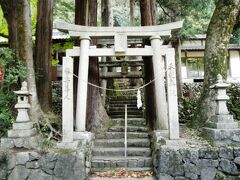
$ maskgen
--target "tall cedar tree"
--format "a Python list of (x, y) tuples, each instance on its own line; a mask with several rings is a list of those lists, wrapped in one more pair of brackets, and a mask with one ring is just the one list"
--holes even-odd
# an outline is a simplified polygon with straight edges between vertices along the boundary
[[(86, 125), (87, 130), (89, 130), (96, 131), (98, 126), (101, 121), (109, 119), (108, 118), (108, 116), (102, 104), (100, 95), (99, 90), (98, 88), (88, 85), (88, 89), (87, 108), (87, 114)], [(75, 15), (76, 18), (75, 21), (78, 24), (93, 26), (97, 26), (97, 0), (89, 0), (78, 2), (80, 0), (76, 0), (76, 3), (79, 7), (76, 6)], [(88, 81), (96, 85), (99, 85), (99, 69), (98, 60), (99, 59), (90, 57), (89, 62), (89, 74)], [(95, 44), (95, 40), (91, 40), (91, 45)], [(79, 10), (83, 10), (80, 13)], [(76, 19), (79, 18), (81, 19)]]
[(0, 0), (0, 4), (2, 8), (4, 16), (7, 22), (8, 26), (8, 44), (9, 48), (16, 50), (17, 48), (17, 0)]
[[(155, 99), (156, 97), (154, 89), (154, 85), (153, 83), (146, 87), (145, 92), (146, 112), (147, 121), (152, 128), (156, 125), (154, 123), (156, 119), (156, 103)], [(141, 0), (140, 3), (141, 21), (141, 25), (144, 26), (156, 25), (155, 9), (155, 0)], [(144, 62), (145, 82), (148, 82), (154, 79), (153, 69), (153, 65), (151, 57), (145, 57), (143, 58)], [(145, 43), (146, 44), (150, 44), (149, 40), (147, 39)]]
[(34, 66), (35, 64), (35, 67), (37, 88), (38, 96), (41, 107), (45, 113), (46, 112), (51, 111), (52, 107), (52, 102), (51, 69), (51, 64), (52, 54), (51, 56), (52, 48), (52, 34), (53, 12), (53, 0), (42, 0), (38, 2), (37, 27), (36, 32), (36, 41), (35, 56), (36, 54)]
[(221, 74), (225, 79), (227, 76), (227, 58), (228, 54), (227, 47), (235, 24), (239, 9), (240, 5), (240, 0), (218, 0), (215, 10), (208, 27), (207, 34), (204, 59), (204, 81), (203, 88), (196, 112), (195, 116), (191, 124), (193, 127), (198, 128), (204, 125), (204, 124), (208, 119), (214, 112), (214, 108), (209, 108), (211, 107), (212, 94), (210, 88), (216, 81), (218, 74)]
[(32, 29), (30, 11), (30, 4), (28, 0), (18, 0), (17, 5), (17, 49), (19, 56), (19, 57), (25, 64), (27, 68), (28, 72), (27, 80), (28, 84), (28, 87), (31, 94), (30, 103), (31, 101), (31, 107), (30, 111), (32, 120), (36, 121), (36, 122), (43, 118), (43, 113), (39, 104), (36, 87), (35, 74), (33, 60), (33, 54), (32, 33)]

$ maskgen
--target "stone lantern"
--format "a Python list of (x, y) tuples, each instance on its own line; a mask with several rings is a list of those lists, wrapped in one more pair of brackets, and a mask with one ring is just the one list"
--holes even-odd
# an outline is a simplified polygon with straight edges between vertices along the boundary
[(18, 95), (18, 101), (16, 105), (15, 104), (15, 108), (18, 110), (18, 114), (17, 117), (16, 122), (25, 122), (30, 121), (28, 113), (28, 111), (30, 108), (30, 104), (28, 102), (29, 96), (30, 94), (27, 88), (27, 82), (24, 81), (22, 84), (21, 90), (17, 91), (13, 91)]
[(229, 100), (229, 96), (226, 93), (226, 89), (231, 85), (229, 84), (224, 82), (220, 73), (217, 77), (217, 83), (210, 87), (210, 88), (215, 90), (215, 97), (214, 99), (216, 103), (216, 108), (215, 113), (206, 124), (206, 126), (203, 130), (204, 133), (212, 140), (215, 145), (236, 144), (240, 144), (240, 129), (238, 128), (238, 124), (235, 120), (234, 122), (233, 116), (229, 113), (227, 106), (227, 100)]
[(13, 125), (13, 129), (8, 131), (8, 137), (13, 138), (21, 138), (30, 137), (36, 135), (37, 130), (33, 127), (33, 123), (30, 119), (28, 113), (29, 108), (30, 110), (30, 105), (28, 102), (29, 96), (30, 94), (27, 88), (27, 82), (24, 81), (20, 90), (15, 92), (18, 96), (18, 101), (15, 107), (18, 111), (18, 113), (15, 124), (14, 122)]

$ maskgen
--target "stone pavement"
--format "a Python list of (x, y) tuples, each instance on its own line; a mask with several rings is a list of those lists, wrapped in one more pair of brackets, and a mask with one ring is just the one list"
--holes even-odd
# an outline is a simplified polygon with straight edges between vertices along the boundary
[(105, 178), (99, 177), (96, 177), (88, 179), (91, 180), (158, 180), (154, 177), (144, 178)]

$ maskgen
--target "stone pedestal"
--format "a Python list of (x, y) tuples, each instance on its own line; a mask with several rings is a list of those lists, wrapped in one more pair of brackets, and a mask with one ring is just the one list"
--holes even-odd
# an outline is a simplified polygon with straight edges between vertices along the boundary
[(216, 103), (216, 108), (215, 115), (213, 115), (207, 123), (205, 128), (203, 129), (203, 133), (211, 140), (212, 140), (214, 145), (239, 144), (240, 144), (240, 130), (238, 127), (238, 123), (234, 121), (233, 116), (229, 114), (229, 112), (226, 105), (226, 102), (229, 98), (226, 93), (226, 88), (230, 86), (229, 84), (223, 82), (222, 77), (221, 75), (218, 75), (218, 82), (210, 88), (215, 89), (216, 93), (215, 99)]
[(18, 113), (15, 124), (14, 122), (13, 124), (13, 128), (7, 132), (7, 138), (2, 138), (1, 141), (1, 145), (10, 148), (16, 147), (21, 148), (26, 148), (30, 149), (33, 148), (37, 148), (40, 137), (38, 136), (37, 135), (37, 131), (35, 127), (34, 129), (33, 122), (30, 121), (30, 119), (28, 115), (28, 109), (30, 108), (30, 104), (28, 102), (29, 91), (27, 89), (27, 83), (23, 81), (21, 90), (15, 92), (18, 96), (18, 102), (15, 106), (15, 107), (18, 111)]

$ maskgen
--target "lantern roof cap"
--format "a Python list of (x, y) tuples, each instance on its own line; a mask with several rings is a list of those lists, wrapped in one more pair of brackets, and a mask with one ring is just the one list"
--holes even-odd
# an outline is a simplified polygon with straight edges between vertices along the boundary
[(222, 88), (226, 88), (230, 86), (230, 84), (224, 81), (222, 75), (218, 74), (217, 77), (217, 83), (211, 86), (210, 87), (210, 88), (215, 89)]
[(20, 90), (16, 91), (14, 91), (15, 94), (20, 95), (30, 95), (30, 94), (27, 87), (27, 82), (25, 81), (21, 83), (23, 84), (22, 85)]

